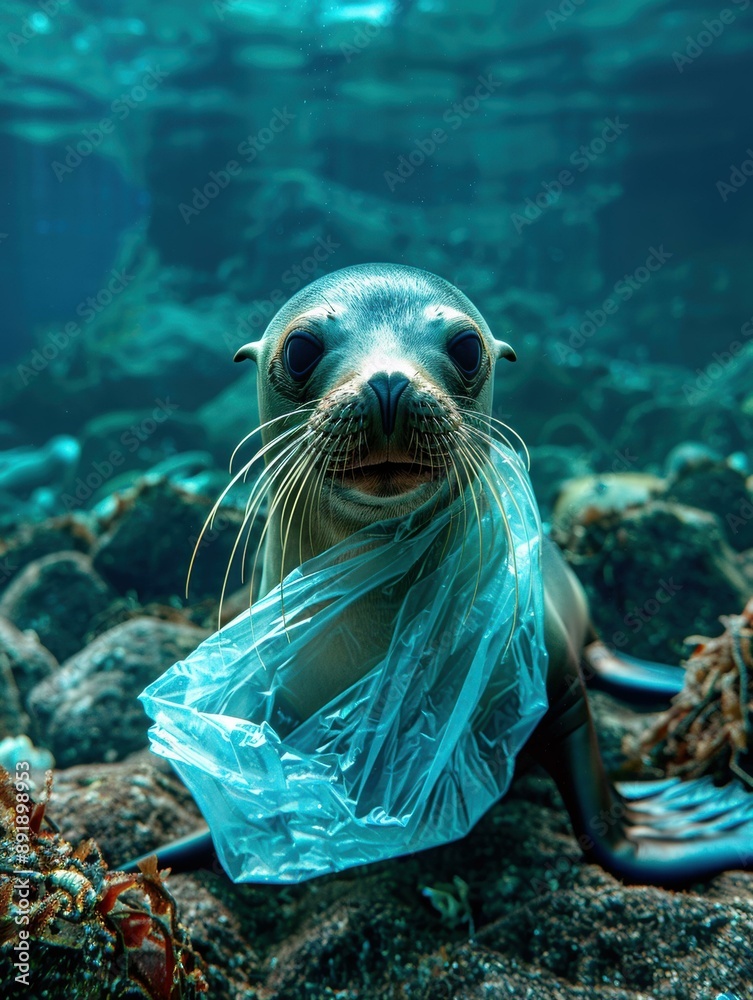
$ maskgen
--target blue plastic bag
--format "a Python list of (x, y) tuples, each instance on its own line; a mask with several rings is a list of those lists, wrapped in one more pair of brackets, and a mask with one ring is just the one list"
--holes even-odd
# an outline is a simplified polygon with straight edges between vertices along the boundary
[[(443, 510), (420, 509), (407, 518), (385, 521), (362, 530), (295, 570), (275, 589), (146, 688), (140, 698), (155, 724), (150, 731), (153, 751), (170, 759), (197, 801), (209, 825), (221, 863), (235, 881), (292, 882), (438, 845), (462, 837), (509, 788), (516, 756), (547, 709), (540, 519), (527, 475), (516, 454), (498, 446), (486, 469), (487, 483), (476, 490), (475, 505), (461, 498)], [(308, 719), (298, 719), (294, 710), (296, 684), (315, 681), (316, 663), (332, 667), (331, 657), (341, 657), (345, 688)], [(403, 596), (391, 627), (364, 628), (358, 602), (391, 602), (396, 591)]]

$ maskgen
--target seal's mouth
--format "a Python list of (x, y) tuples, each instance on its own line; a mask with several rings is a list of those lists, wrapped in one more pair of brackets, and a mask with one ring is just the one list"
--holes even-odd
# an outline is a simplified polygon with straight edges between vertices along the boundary
[(343, 470), (333, 473), (333, 479), (345, 487), (376, 497), (393, 497), (409, 493), (426, 484), (444, 478), (446, 469), (440, 464), (430, 465), (417, 460), (400, 456), (400, 460), (380, 460), (371, 456), (360, 462), (356, 462)]

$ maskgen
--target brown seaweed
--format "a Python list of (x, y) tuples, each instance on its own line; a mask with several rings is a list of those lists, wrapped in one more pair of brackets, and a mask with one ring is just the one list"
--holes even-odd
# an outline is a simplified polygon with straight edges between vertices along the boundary
[(753, 598), (741, 614), (720, 617), (724, 632), (718, 637), (691, 636), (685, 641), (696, 646), (687, 661), (684, 688), (674, 698), (671, 705), (641, 737), (626, 737), (623, 749), (634, 762), (639, 761), (668, 775), (690, 779), (710, 775), (719, 781), (728, 781), (734, 775), (753, 788), (753, 773), (749, 756), (753, 716)]
[[(175, 902), (165, 883), (167, 871), (158, 870), (155, 856), (142, 863), (138, 874), (110, 871), (96, 843), (91, 838), (74, 847), (56, 832), (45, 815), (52, 784), (52, 772), (48, 772), (44, 798), (34, 803), (29, 793), (28, 772), (20, 772), (16, 779), (0, 767), (0, 966), (6, 979), (12, 978), (4, 965), (15, 963), (12, 975), (28, 986), (70, 988), (75, 984), (76, 997), (146, 997), (155, 1000), (191, 1000), (207, 990), (200, 960), (191, 945), (188, 933), (178, 920)], [(30, 957), (27, 963), (17, 961), (25, 946)]]

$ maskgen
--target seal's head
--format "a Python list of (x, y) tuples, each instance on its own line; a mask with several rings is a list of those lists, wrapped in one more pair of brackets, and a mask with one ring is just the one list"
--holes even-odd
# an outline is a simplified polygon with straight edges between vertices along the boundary
[(476, 419), (490, 415), (494, 366), (499, 358), (516, 359), (511, 346), (495, 339), (482, 316), (465, 295), (444, 279), (420, 269), (390, 264), (372, 264), (348, 267), (323, 277), (301, 290), (275, 315), (260, 341), (243, 346), (234, 360), (255, 359), (259, 369), (259, 402), (268, 474), (274, 477), (273, 494), (291, 517), (296, 509), (316, 539), (313, 555), (366, 524), (409, 513), (443, 489), (448, 498), (457, 493), (487, 450)]

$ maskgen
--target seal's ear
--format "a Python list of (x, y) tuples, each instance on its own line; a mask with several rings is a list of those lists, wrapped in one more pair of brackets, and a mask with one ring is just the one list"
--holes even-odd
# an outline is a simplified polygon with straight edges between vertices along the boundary
[(233, 360), (235, 362), (239, 362), (248, 359), (258, 362), (258, 357), (261, 346), (261, 341), (245, 344), (235, 353)]
[(494, 339), (494, 347), (497, 360), (504, 358), (513, 362), (517, 360), (516, 354), (513, 348), (505, 342)]

